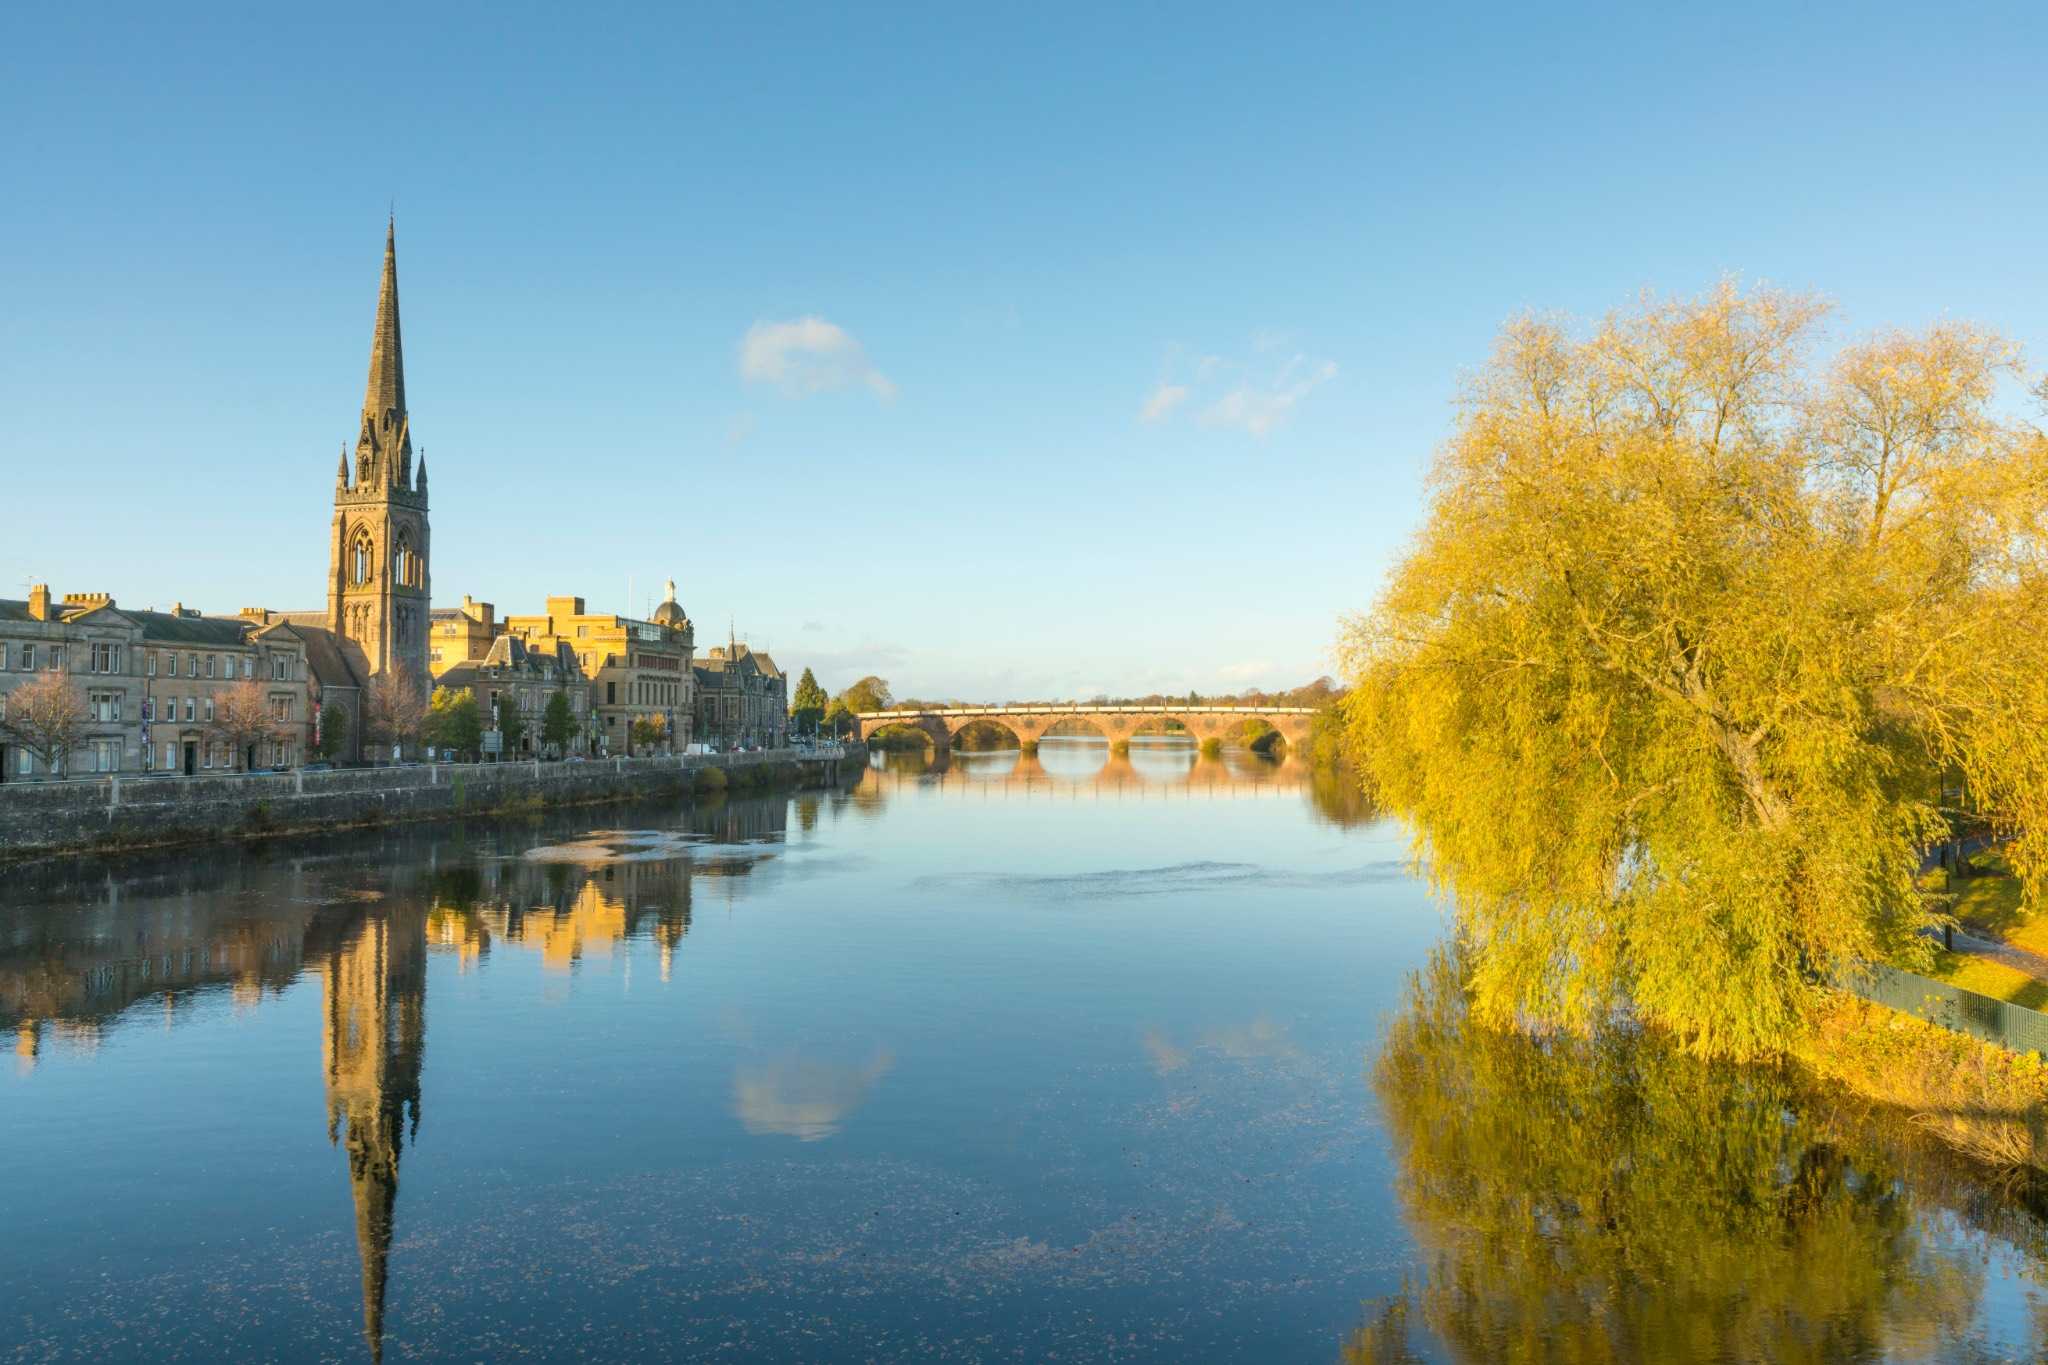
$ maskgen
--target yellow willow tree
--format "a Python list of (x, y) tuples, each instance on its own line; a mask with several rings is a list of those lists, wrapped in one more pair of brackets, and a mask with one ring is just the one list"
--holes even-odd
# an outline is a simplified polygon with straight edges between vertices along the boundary
[(1528, 317), (1506, 328), (1488, 365), (1472, 379), (1434, 474), (1428, 520), (1373, 611), (1345, 623), (1346, 743), (1378, 802), (1410, 822), (1424, 866), (1453, 903), (1471, 955), (1473, 1003), (1480, 1018), (1582, 1027), (1623, 1007), (1706, 1053), (1745, 1057), (1777, 1052), (1798, 1035), (1819, 980), (1851, 961), (1923, 961), (1933, 914), (1914, 885), (1922, 849), (1941, 832), (1944, 793), (1975, 805), (2015, 833), (2014, 858), (2034, 886), (2048, 864), (2048, 646), (2043, 643), (2044, 458), (2040, 436), (1993, 420), (1994, 389), (2017, 360), (2000, 339), (1958, 326), (1851, 347), (1819, 375), (1806, 364), (1821, 306), (1807, 298), (1726, 285), (1695, 301), (1649, 301), (1578, 336), (1556, 321)]

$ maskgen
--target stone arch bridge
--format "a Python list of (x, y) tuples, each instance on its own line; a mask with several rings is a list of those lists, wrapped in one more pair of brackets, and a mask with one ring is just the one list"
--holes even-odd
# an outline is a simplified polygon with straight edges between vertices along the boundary
[(1152, 705), (1097, 705), (1082, 703), (1051, 703), (1039, 705), (902, 709), (855, 714), (863, 741), (884, 728), (905, 727), (923, 731), (938, 750), (947, 751), (961, 730), (978, 723), (994, 724), (1018, 738), (1020, 748), (1035, 746), (1056, 723), (1078, 720), (1090, 725), (1112, 744), (1127, 740), (1148, 722), (1175, 721), (1195, 740), (1236, 738), (1247, 720), (1261, 720), (1277, 731), (1292, 749), (1307, 741), (1316, 709), (1299, 707)]

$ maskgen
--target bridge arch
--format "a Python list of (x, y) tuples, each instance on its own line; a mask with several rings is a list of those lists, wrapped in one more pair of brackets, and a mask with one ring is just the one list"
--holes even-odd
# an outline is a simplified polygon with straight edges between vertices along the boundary
[(1021, 752), (1025, 747), (1024, 738), (1015, 727), (1002, 718), (986, 716), (960, 717), (957, 723), (948, 726), (948, 743), (971, 753), (973, 747), (966, 739), (969, 731), (998, 732), (1007, 742), (1003, 744), (986, 746), (989, 752), (1011, 747)]
[(1055, 714), (1049, 717), (1041, 732), (1041, 738), (1095, 739), (1113, 743), (1117, 735), (1104, 723), (1109, 718), (1096, 714)]

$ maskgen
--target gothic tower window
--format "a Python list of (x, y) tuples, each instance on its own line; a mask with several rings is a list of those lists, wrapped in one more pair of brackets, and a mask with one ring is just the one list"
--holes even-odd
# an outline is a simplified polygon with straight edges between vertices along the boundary
[(412, 546), (409, 535), (401, 533), (398, 546), (394, 554), (393, 572), (395, 581), (401, 585), (416, 588), (421, 586), (421, 562), (419, 556)]
[(350, 582), (357, 587), (371, 583), (374, 561), (372, 544), (368, 535), (358, 535), (353, 543), (350, 560)]

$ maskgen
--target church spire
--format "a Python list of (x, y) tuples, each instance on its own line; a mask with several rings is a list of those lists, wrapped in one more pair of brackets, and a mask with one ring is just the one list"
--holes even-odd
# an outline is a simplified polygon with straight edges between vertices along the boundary
[(406, 414), (400, 320), (395, 255), (395, 217), (388, 224), (380, 290), (364, 403), (365, 419), (374, 419), (380, 428), (388, 419), (393, 427)]

